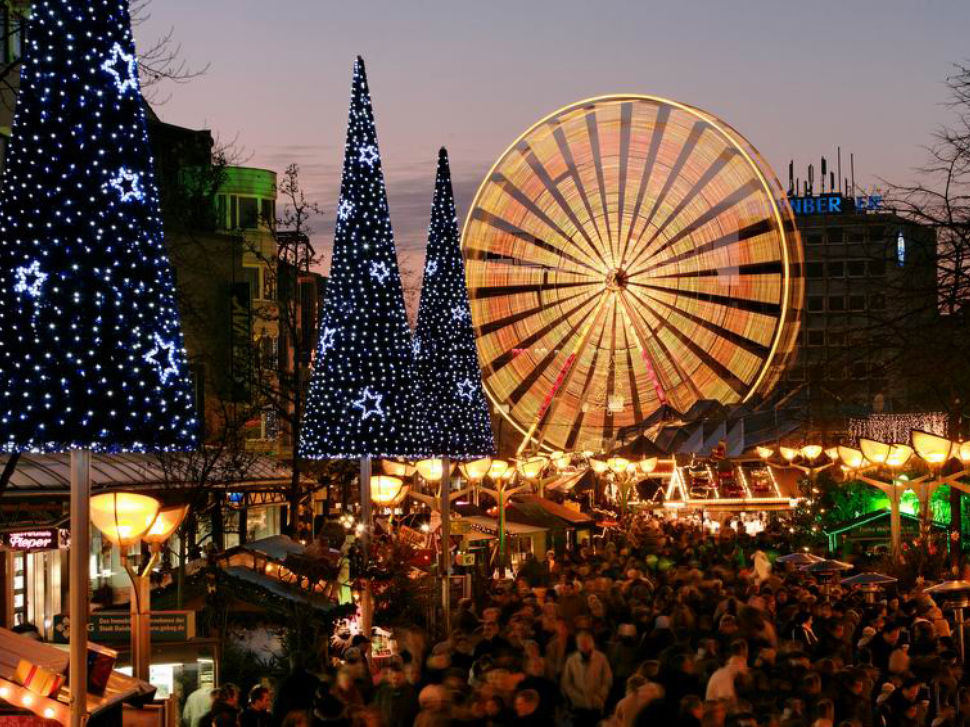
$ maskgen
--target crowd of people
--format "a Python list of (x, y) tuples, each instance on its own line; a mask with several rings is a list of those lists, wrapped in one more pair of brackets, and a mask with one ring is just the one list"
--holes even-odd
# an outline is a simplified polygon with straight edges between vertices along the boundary
[(489, 727), (526, 724), (691, 727), (965, 727), (970, 724), (970, 694), (952, 624), (931, 597), (920, 590), (889, 587), (879, 595), (846, 588), (782, 563), (771, 564), (765, 552), (784, 550), (788, 528), (770, 527), (752, 536), (727, 526), (714, 532), (696, 523), (638, 515), (608, 534), (570, 552), (525, 559), (513, 580), (495, 580), (485, 602), (460, 602), (448, 638), (435, 643), (417, 627), (396, 630), (397, 653), (375, 665), (366, 636), (356, 635), (334, 669), (315, 675), (298, 663), (273, 693), (261, 685), (249, 692), (249, 706), (241, 709), (239, 689), (228, 686), (216, 691), (212, 703), (186, 707), (186, 727), (315, 727), (319, 725), (375, 725), (383, 727), (466, 725)]

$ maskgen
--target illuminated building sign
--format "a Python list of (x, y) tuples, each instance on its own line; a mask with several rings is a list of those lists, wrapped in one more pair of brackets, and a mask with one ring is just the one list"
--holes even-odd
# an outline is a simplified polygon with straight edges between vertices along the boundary
[(789, 197), (789, 202), (794, 213), (800, 216), (833, 214), (862, 213), (874, 211), (882, 211), (884, 208), (882, 195), (872, 195), (847, 197), (837, 194), (828, 194), (816, 196)]
[(4, 533), (2, 537), (2, 544), (7, 549), (22, 552), (33, 552), (49, 550), (55, 550), (61, 547), (67, 547), (66, 536), (62, 539), (60, 531), (56, 528), (44, 528), (40, 529), (28, 530)]

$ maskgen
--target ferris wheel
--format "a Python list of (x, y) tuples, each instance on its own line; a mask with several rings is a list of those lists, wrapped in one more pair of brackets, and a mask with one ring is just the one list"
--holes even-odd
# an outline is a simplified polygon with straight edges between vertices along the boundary
[(774, 173), (749, 143), (719, 118), (687, 105), (651, 96), (617, 95), (582, 101), (555, 112), (528, 129), (498, 159), (477, 192), (464, 227), (462, 241), (484, 385), (497, 410), (523, 434), (521, 449), (598, 450), (609, 447), (621, 428), (640, 423), (665, 404), (682, 413), (705, 398), (733, 404), (767, 392), (777, 381), (794, 346), (804, 291), (801, 249), (790, 208)]

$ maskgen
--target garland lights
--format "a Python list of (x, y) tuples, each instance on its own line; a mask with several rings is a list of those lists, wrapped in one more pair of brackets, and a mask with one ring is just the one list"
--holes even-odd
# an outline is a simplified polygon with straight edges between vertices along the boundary
[(37, 0), (29, 20), (19, 93), (0, 199), (0, 447), (5, 451), (62, 451), (81, 448), (104, 452), (192, 449), (197, 428), (193, 388), (189, 377), (174, 292), (174, 280), (165, 247), (127, 0), (88, 2)]

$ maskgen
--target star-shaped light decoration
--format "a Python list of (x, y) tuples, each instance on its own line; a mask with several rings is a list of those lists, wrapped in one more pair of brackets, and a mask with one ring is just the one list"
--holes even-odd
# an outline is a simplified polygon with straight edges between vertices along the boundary
[(337, 216), (339, 220), (346, 221), (354, 211), (355, 206), (353, 202), (344, 198), (337, 207)]
[(173, 375), (178, 373), (178, 361), (174, 342), (166, 342), (157, 332), (154, 336), (154, 347), (144, 356), (144, 360), (154, 366), (158, 369), (160, 378), (163, 384), (167, 382), (168, 378)]
[(385, 413), (381, 406), (383, 395), (371, 391), (370, 387), (365, 387), (361, 392), (360, 398), (354, 401), (352, 405), (361, 411), (361, 419), (366, 420), (372, 416), (377, 416), (383, 419)]
[(430, 277), (434, 276), (438, 269), (438, 264), (436, 260), (430, 260), (426, 266), (426, 274)]
[(412, 352), (414, 356), (419, 356), (421, 349), (421, 342), (419, 338), (414, 338), (412, 342)]
[(133, 200), (142, 201), (145, 195), (141, 183), (141, 173), (127, 169), (123, 165), (109, 181), (108, 185), (119, 193), (120, 199), (124, 204)]
[(367, 145), (360, 148), (359, 161), (371, 167), (379, 160), (379, 153), (377, 147), (373, 145)]
[(112, 76), (115, 84), (120, 94), (126, 94), (129, 90), (136, 93), (138, 88), (137, 65), (137, 59), (135, 55), (126, 53), (119, 43), (114, 43), (109, 56), (100, 67)]
[(321, 339), (321, 352), (325, 353), (333, 347), (335, 343), (335, 336), (338, 329), (329, 327), (324, 329)]
[(474, 399), (475, 387), (474, 383), (470, 378), (466, 378), (458, 383), (457, 390), (458, 396), (466, 399), (470, 402)]
[(24, 266), (18, 267), (15, 271), (17, 281), (14, 288), (15, 292), (20, 293), (25, 293), (35, 299), (40, 297), (43, 284), (48, 279), (48, 274), (41, 271), (39, 261), (35, 260), (28, 266)]
[(457, 305), (452, 307), (451, 311), (453, 320), (458, 321), (464, 320), (468, 318), (468, 312), (464, 306)]
[(391, 274), (389, 266), (384, 261), (380, 261), (372, 263), (369, 274), (381, 284), (385, 282)]

